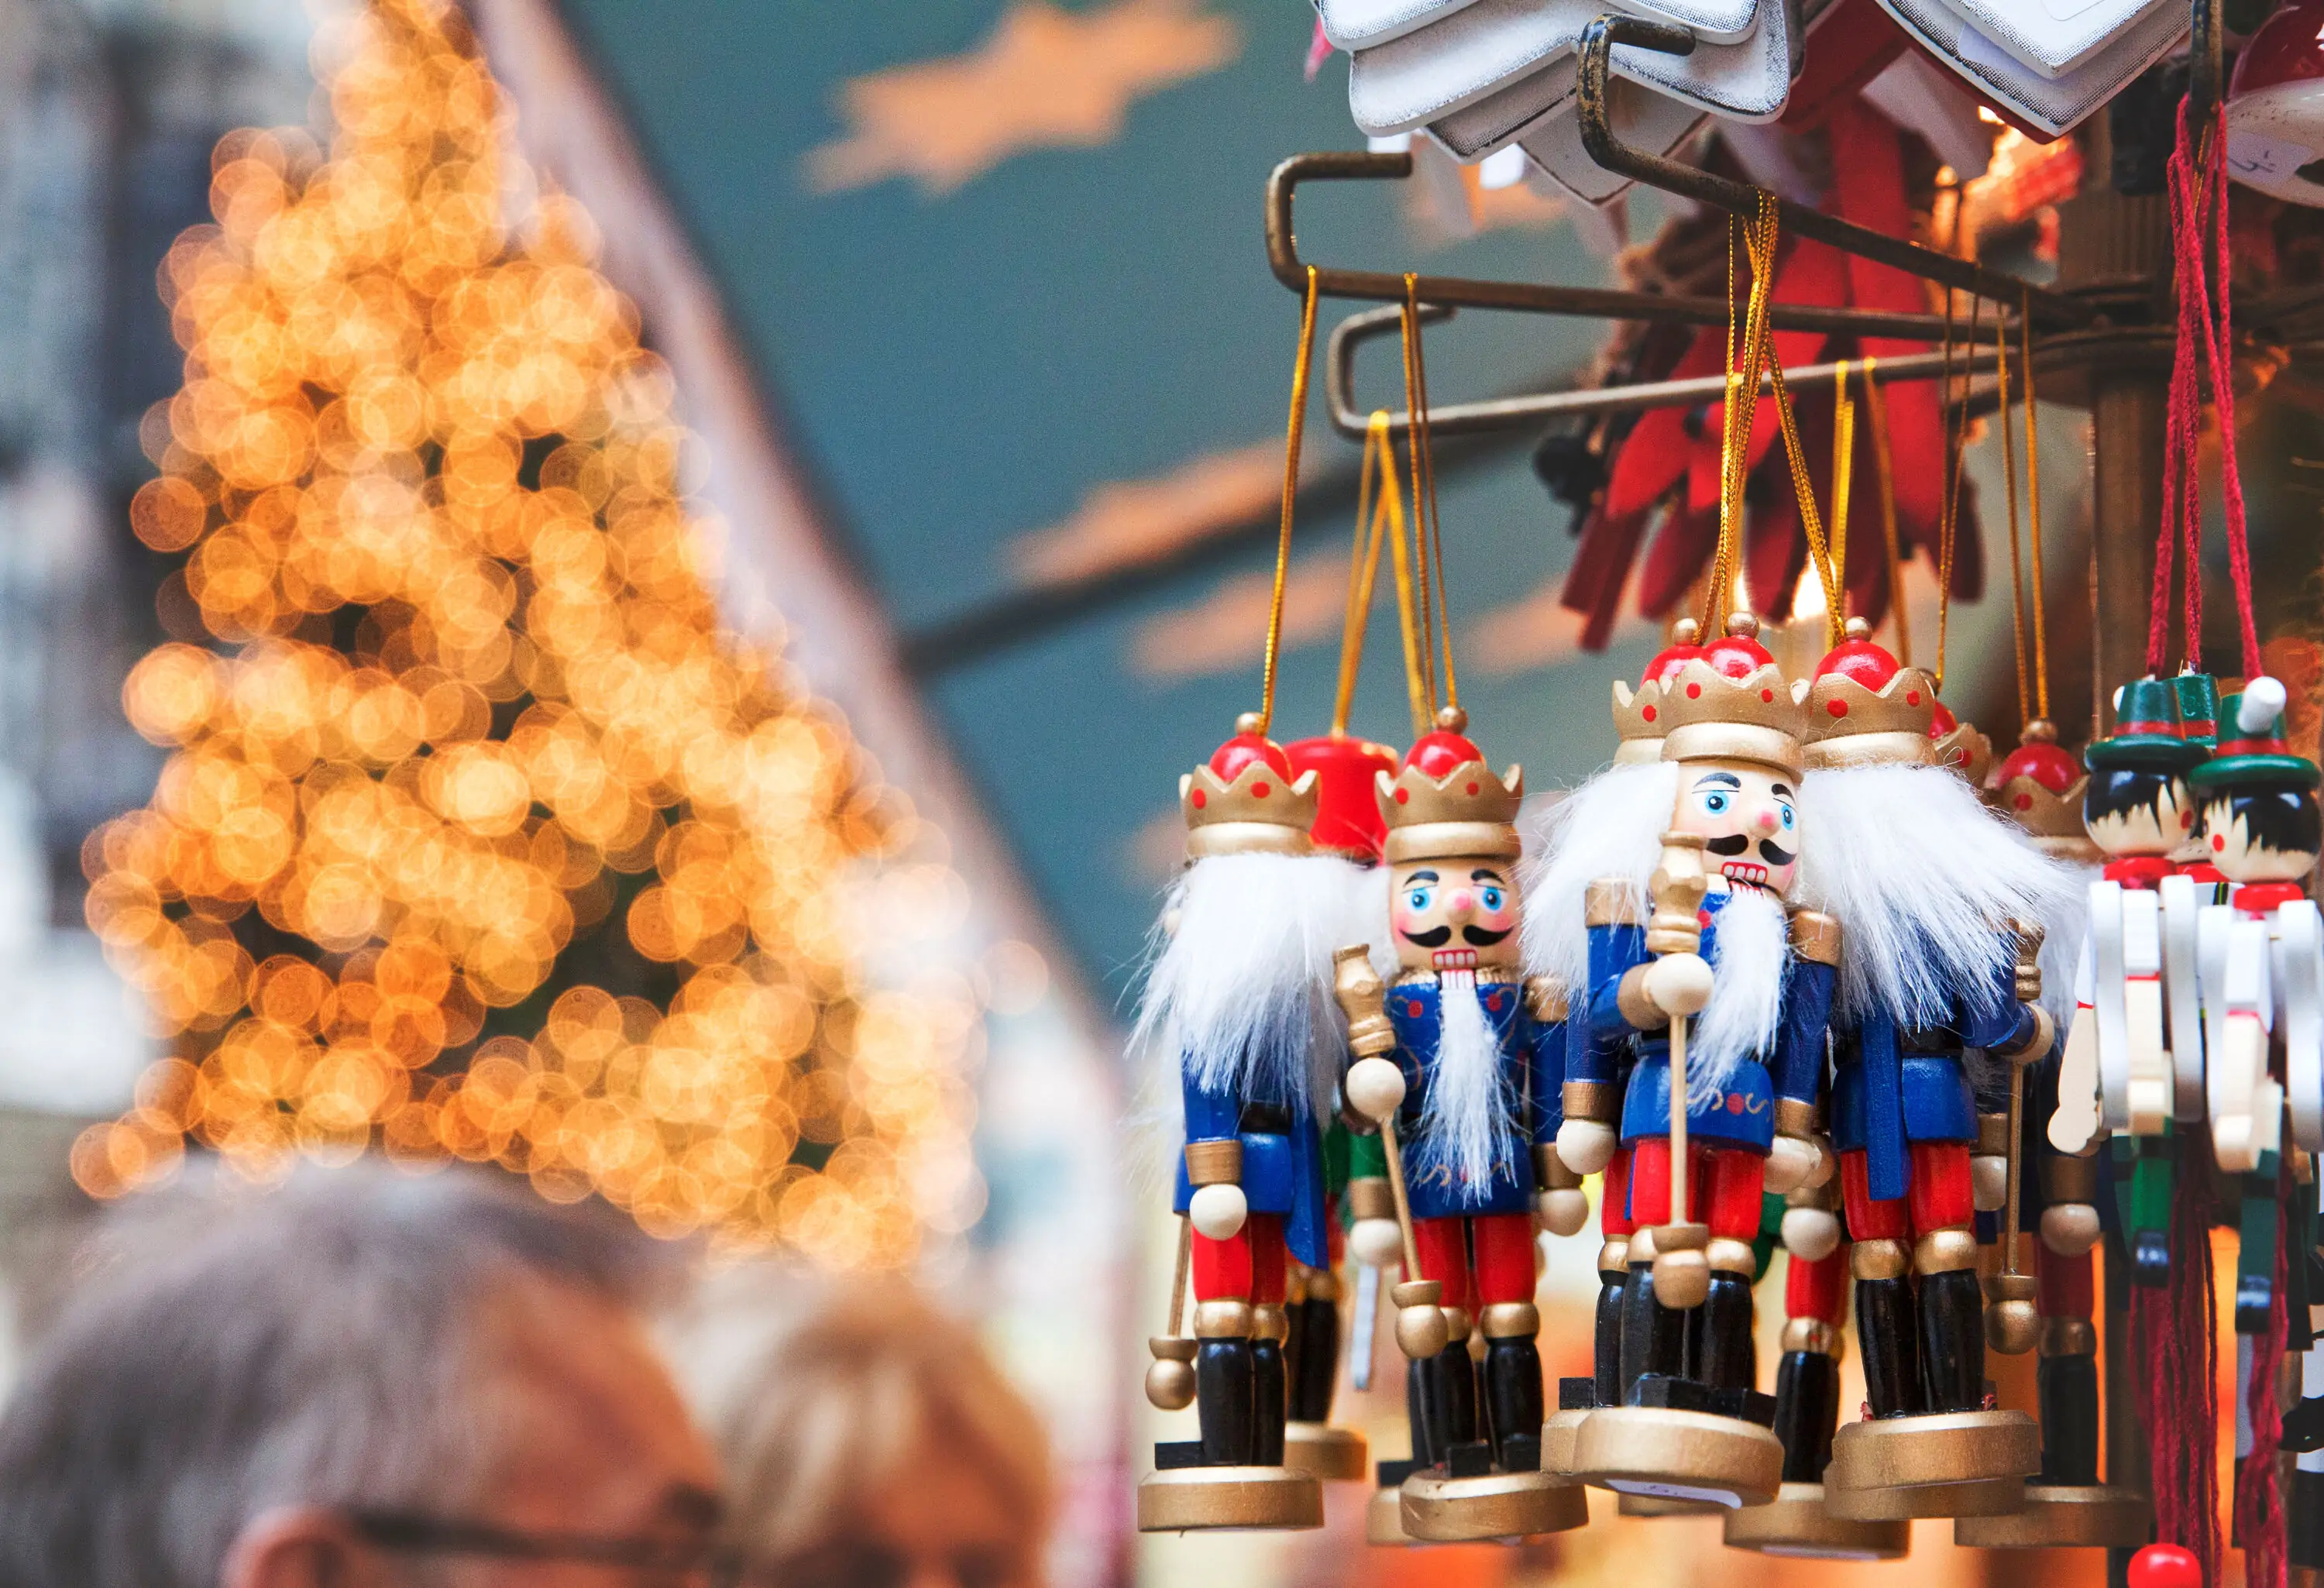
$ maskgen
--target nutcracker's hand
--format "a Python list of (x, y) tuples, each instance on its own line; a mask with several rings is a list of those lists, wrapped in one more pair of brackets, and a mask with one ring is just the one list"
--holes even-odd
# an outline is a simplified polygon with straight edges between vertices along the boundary
[(1403, 1257), (1399, 1227), (1393, 1218), (1356, 1219), (1351, 1226), (1347, 1237), (1348, 1249), (1361, 1264), (1377, 1269), (1393, 1268), (1400, 1263)]
[(1766, 1192), (1782, 1196), (1809, 1182), (1821, 1160), (1821, 1149), (1815, 1141), (1804, 1137), (1778, 1134), (1775, 1139), (1762, 1176)]
[(1559, 1127), (1556, 1140), (1557, 1155), (1566, 1167), (1578, 1174), (1587, 1175), (1603, 1170), (1611, 1160), (1617, 1143), (1614, 1127), (1596, 1121), (1567, 1119)]
[(1674, 1018), (1692, 1016), (1706, 1006), (1713, 985), (1711, 967), (1698, 954), (1683, 953), (1665, 956), (1647, 965), (1643, 986), (1647, 997), (1662, 1012)]
[(1570, 1236), (1579, 1233), (1588, 1219), (1588, 1204), (1586, 1195), (1579, 1188), (1559, 1188), (1541, 1191), (1536, 1195), (1536, 1210), (1543, 1227), (1554, 1235)]
[(1229, 1240), (1242, 1230), (1248, 1215), (1248, 1201), (1240, 1186), (1230, 1183), (1215, 1183), (1196, 1187), (1190, 1199), (1188, 1215), (1197, 1233), (1214, 1241)]
[(2086, 1203), (2053, 1203), (2043, 1210), (2040, 1221), (2040, 1235), (2045, 1248), (2061, 1256), (2072, 1257), (2087, 1253), (2096, 1246), (2103, 1231), (2097, 1208)]
[(1838, 1219), (1828, 1208), (1797, 1206), (1785, 1209), (1781, 1221), (1781, 1239), (1787, 1252), (1803, 1261), (1814, 1261), (1828, 1257), (1839, 1248), (1840, 1229)]

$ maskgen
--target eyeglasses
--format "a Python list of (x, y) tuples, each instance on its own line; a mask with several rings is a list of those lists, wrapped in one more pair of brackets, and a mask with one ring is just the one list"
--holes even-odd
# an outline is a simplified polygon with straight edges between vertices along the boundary
[(708, 1588), (738, 1588), (769, 1580), (740, 1554), (703, 1542), (509, 1529), (482, 1522), (392, 1511), (357, 1510), (347, 1514), (358, 1536), (377, 1548), (396, 1553), (466, 1556), (498, 1559), (602, 1565), (656, 1581), (698, 1583)]

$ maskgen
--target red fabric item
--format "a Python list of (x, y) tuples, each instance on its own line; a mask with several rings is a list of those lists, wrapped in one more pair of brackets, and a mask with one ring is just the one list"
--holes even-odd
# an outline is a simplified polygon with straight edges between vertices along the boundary
[(1647, 552), (1637, 586), (1637, 605), (1641, 613), (1658, 616), (1671, 611), (1686, 594), (1690, 585), (1711, 560), (1717, 543), (1718, 516), (1716, 506), (1702, 513), (1674, 509), (1666, 515)]
[[(1609, 470), (1603, 511), (1614, 517), (1646, 511), (1658, 503), (1681, 478), (1688, 467), (1692, 442), (1688, 431), (1688, 410), (1670, 406), (1647, 411), (1629, 431)], [(1724, 329), (1706, 328), (1699, 332), (1667, 377), (1674, 380), (1719, 375), (1723, 370), (1725, 355)]]
[(1442, 1286), (1441, 1306), (1468, 1308), (1471, 1305), (1471, 1278), (1466, 1219), (1456, 1216), (1414, 1220), (1413, 1230), (1423, 1279), (1436, 1281)]
[(1621, 597), (1652, 512), (1645, 508), (1618, 517), (1607, 512), (1601, 505), (1587, 521), (1559, 598), (1561, 607), (1585, 616), (1580, 642), (1584, 651), (1602, 651), (1609, 642), (1618, 614)]
[(1910, 46), (1909, 38), (1870, 0), (1840, 0), (1816, 23), (1803, 70), (1794, 83), (1781, 125), (1794, 132), (1812, 129), (1838, 112), (1861, 108), (1856, 95)]
[(1478, 1307), (1532, 1300), (1536, 1290), (1536, 1279), (1535, 1224), (1529, 1214), (1480, 1215), (1470, 1220), (1473, 1243), (1473, 1288)]
[(2094, 1316), (2095, 1292), (2092, 1256), (2087, 1252), (2075, 1256), (2061, 1256), (2036, 1241), (2034, 1247), (2039, 1312), (2044, 1317), (2089, 1318)]
[(1630, 1149), (1625, 1147), (1617, 1149), (1605, 1171), (1600, 1197), (1601, 1233), (1603, 1239), (1626, 1238), (1636, 1231), (1637, 1224), (1629, 1211), (1629, 1175), (1632, 1154)]
[(2150, 1452), (2150, 1490), (2158, 1543), (2180, 1546), (2193, 1555), (2206, 1582), (2218, 1582), (2221, 1553), (2217, 1510), (2217, 1357), (2209, 1221), (2198, 1181), (2181, 1178), (2174, 1196), (2170, 1240), (2173, 1257), (2168, 1287), (2131, 1286), (2132, 1351), (2142, 1371), (2133, 1375), (2137, 1415), (2146, 1432)]
[[(2281, 1219), (2272, 1259), (2273, 1282), (2268, 1327), (2254, 1340), (2245, 1411), (2252, 1429), (2253, 1444), (2237, 1477), (2234, 1504), (2246, 1556), (2246, 1588), (2282, 1588), (2286, 1579), (2285, 1519), (2278, 1482), (2277, 1457), (2282, 1437), (2281, 1410), (2274, 1392), (2285, 1347), (2287, 1323), (2287, 1277)], [(2293, 1190), (2288, 1168), (2279, 1168), (2278, 1201), (2290, 1206)]]
[[(1757, 1236), (1760, 1221), (1765, 1159), (1748, 1150), (1691, 1145), (1689, 1156), (1688, 1220), (1709, 1224), (1712, 1236), (1749, 1242)], [(1670, 1222), (1670, 1143), (1666, 1137), (1648, 1137), (1634, 1142), (1629, 1186), (1631, 1218), (1639, 1225), (1658, 1225)]]
[(1788, 1318), (1813, 1318), (1838, 1327), (1843, 1322), (1849, 1269), (1848, 1253), (1844, 1245), (1824, 1258), (1809, 1261), (1794, 1256), (1788, 1260), (1785, 1286), (1785, 1312)]

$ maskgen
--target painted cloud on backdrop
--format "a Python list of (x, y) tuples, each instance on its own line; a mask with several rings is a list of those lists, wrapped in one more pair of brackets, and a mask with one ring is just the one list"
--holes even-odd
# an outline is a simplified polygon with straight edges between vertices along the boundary
[(898, 65), (845, 81), (836, 96), (850, 133), (808, 152), (804, 161), (807, 181), (818, 192), (834, 193), (901, 177), (916, 180), (926, 196), (947, 195), (1015, 154), (1039, 148), (1100, 148), (1120, 136), (1130, 105), (1142, 97), (1222, 69), (1238, 57), (1243, 39), (1235, 21), (1204, 12), (1202, 0), (1112, 0), (1083, 12), (1068, 12), (1044, 0), (1016, 0), (980, 46), (965, 53)]

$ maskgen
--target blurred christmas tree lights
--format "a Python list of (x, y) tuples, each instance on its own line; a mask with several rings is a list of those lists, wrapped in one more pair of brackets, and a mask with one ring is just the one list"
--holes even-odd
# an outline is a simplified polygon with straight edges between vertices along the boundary
[(184, 389), (146, 428), (163, 472), (134, 502), (133, 527), (156, 550), (185, 554), (182, 596), (216, 644), (167, 643), (136, 666), (124, 692), (133, 725), (171, 752), (152, 802), (88, 836), (87, 917), (171, 1040), (128, 1115), (85, 1132), (72, 1157), (82, 1186), (110, 1196), (170, 1174), (190, 1137), (263, 1178), (302, 1155), (496, 1160), (560, 1199), (599, 1192), (662, 1233), (705, 1228), (851, 1263), (906, 1260), (926, 1228), (963, 1229), (981, 1207), (964, 1073), (982, 1039), (975, 993), (959, 974), (881, 974), (875, 952), (958, 922), (964, 891), (929, 829), (779, 659), (751, 654), (716, 623), (713, 539), (687, 502), (688, 449), (667, 369), (639, 344), (636, 311), (591, 269), (595, 228), (571, 201), (544, 192), (515, 235), (503, 197), (532, 186), (507, 152), (508, 114), (456, 12), (429, 0), (381, 0), (318, 45), (337, 130), (327, 156), (298, 132), (233, 135), (214, 159), (213, 226), (180, 237), (160, 272), (187, 360)]

